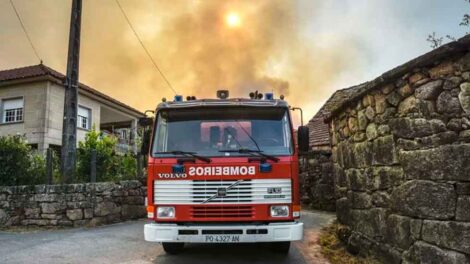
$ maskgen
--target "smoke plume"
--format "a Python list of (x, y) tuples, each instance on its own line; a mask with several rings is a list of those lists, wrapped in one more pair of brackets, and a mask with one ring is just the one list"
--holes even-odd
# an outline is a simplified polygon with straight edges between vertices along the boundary
[[(274, 91), (276, 97), (283, 93), (291, 105), (304, 108), (306, 121), (312, 116), (326, 98), (337, 88), (332, 85), (342, 71), (354, 69), (357, 51), (352, 44), (347, 46), (333, 38), (328, 45), (318, 44), (311, 38), (305, 38), (305, 19), (298, 17), (299, 4), (291, 1), (277, 0), (244, 1), (238, 0), (219, 1), (215, 0), (194, 1), (141, 1), (119, 0), (148, 49), (178, 93), (184, 95), (194, 95), (199, 98), (214, 97), (217, 89), (229, 89), (232, 96), (248, 97), (249, 92), (257, 90), (263, 93)], [(172, 98), (173, 93), (152, 66), (114, 2), (115, 1), (84, 1), (82, 23), (82, 41), (80, 77), (81, 81), (130, 105), (142, 110), (153, 109), (162, 97)], [(40, 1), (17, 1), (18, 8), (25, 19), (25, 23), (45, 64), (65, 73), (70, 7), (69, 1), (44, 0)], [(9, 29), (0, 29), (0, 42), (22, 43), (0, 46), (0, 68), (8, 68), (36, 63), (12, 14), (6, 1), (0, 3), (0, 22)], [(235, 16), (236, 22), (227, 21), (229, 15)], [(46, 15), (38, 10), (49, 10)], [(313, 8), (310, 16), (316, 16)], [(312, 36), (322, 38), (326, 36)]]

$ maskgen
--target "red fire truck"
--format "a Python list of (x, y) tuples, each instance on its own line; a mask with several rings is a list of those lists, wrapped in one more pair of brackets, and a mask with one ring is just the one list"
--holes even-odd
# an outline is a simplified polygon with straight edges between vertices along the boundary
[(170, 102), (163, 99), (156, 109), (152, 135), (148, 145), (142, 148), (149, 150), (148, 167), (148, 192), (147, 205), (148, 218), (152, 221), (144, 226), (145, 241), (161, 242), (165, 251), (171, 254), (179, 253), (186, 243), (246, 243), (269, 242), (276, 251), (288, 253), (291, 241), (301, 240), (303, 236), (303, 225), (300, 221), (300, 205), (298, 171), (298, 152), (308, 150), (308, 127), (298, 127), (298, 141), (294, 140), (289, 106), (282, 96), (278, 99), (273, 98), (273, 94), (250, 93), (250, 98), (228, 98), (228, 90), (217, 91), (218, 99), (197, 99), (191, 96), (185, 100), (180, 96), (175, 96), (175, 100)]

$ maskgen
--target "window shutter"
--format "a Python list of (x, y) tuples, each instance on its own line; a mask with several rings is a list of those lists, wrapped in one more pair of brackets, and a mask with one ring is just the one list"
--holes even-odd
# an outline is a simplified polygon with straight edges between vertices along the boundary
[(11, 99), (3, 100), (3, 108), (4, 112), (6, 110), (14, 109), (23, 108), (23, 98), (17, 98), (15, 99)]
[(88, 120), (90, 117), (90, 110), (86, 108), (79, 106), (78, 109), (78, 115), (81, 116), (86, 117)]

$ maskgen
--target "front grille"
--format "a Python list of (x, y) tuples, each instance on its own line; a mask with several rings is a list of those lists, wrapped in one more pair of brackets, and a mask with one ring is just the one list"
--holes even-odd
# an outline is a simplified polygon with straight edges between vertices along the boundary
[[(208, 199), (218, 193), (219, 189), (223, 189), (228, 187), (237, 182), (237, 180), (160, 180), (154, 181), (154, 203), (157, 204), (246, 204), (264, 204), (291, 203), (291, 179), (253, 179), (251, 180), (244, 180), (226, 191), (222, 197), (214, 197), (208, 201)], [(275, 193), (269, 193), (273, 188), (278, 191)]]
[(191, 209), (191, 216), (194, 218), (218, 218), (216, 219), (225, 218), (253, 218), (254, 210), (252, 206), (193, 206)]

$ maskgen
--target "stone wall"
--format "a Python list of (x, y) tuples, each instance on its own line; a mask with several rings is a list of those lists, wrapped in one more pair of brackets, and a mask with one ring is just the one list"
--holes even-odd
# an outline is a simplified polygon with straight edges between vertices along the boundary
[(305, 168), (301, 174), (301, 190), (303, 203), (314, 209), (330, 211), (335, 211), (334, 181), (333, 178), (333, 164), (331, 158), (331, 151), (325, 151), (318, 150), (314, 151), (310, 151), (306, 156), (307, 161), (303, 167)]
[(31, 225), (44, 226), (92, 226), (138, 218), (146, 216), (146, 209), (144, 203), (146, 195), (146, 188), (138, 181), (123, 181), (119, 183), (110, 182), (58, 185), (14, 186), (0, 187), (0, 226), (27, 226)]
[(351, 252), (377, 256), (383, 263), (470, 263), (470, 45), (467, 36), (466, 45), (448, 46), (410, 62), (361, 87), (354, 87), (360, 94), (331, 113), (329, 118), (332, 137), (336, 203), (338, 220), (349, 227), (345, 240)]

